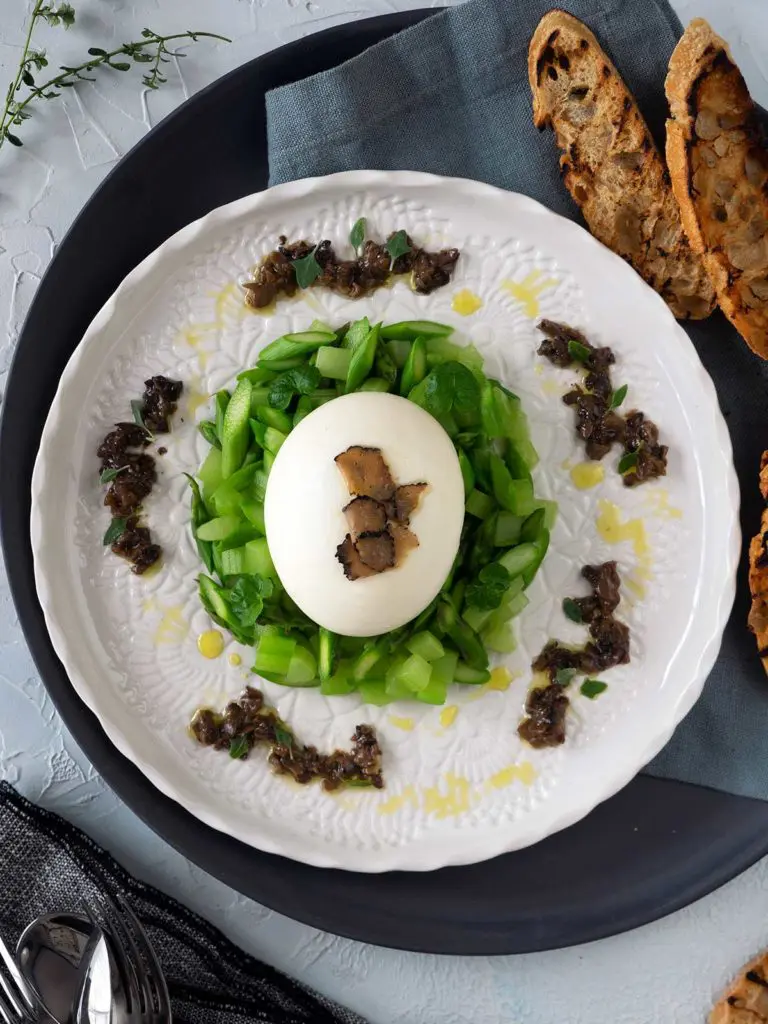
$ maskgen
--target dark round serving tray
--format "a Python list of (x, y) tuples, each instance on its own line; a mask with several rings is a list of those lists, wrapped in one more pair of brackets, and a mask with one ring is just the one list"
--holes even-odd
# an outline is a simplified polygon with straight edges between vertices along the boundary
[(685, 905), (724, 883), (768, 851), (768, 805), (674, 782), (640, 777), (578, 824), (529, 849), (472, 866), (422, 873), (359, 874), (318, 869), (260, 852), (207, 827), (156, 790), (134, 766), (114, 749), (96, 720), (78, 698), (52, 648), (35, 591), (29, 529), (31, 475), (42, 429), (63, 368), (95, 314), (129, 271), (172, 233), (215, 207), (266, 187), (268, 174), (263, 96), (271, 88), (339, 64), (385, 37), (435, 12), (415, 11), (350, 23), (306, 38), (245, 64), (193, 97), (146, 136), (105, 180), (72, 226), (41, 283), (23, 331), (7, 385), (0, 437), (0, 526), (11, 587), (25, 635), (43, 679), (67, 727), (110, 786), (159, 835), (209, 873), (265, 905), (312, 926), (363, 941), (417, 951), (463, 954), (528, 952), (589, 941), (646, 923)]

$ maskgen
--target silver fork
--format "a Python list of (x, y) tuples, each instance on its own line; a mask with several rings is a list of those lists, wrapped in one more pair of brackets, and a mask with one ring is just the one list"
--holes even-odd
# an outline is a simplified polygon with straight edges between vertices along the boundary
[(0, 1020), (5, 1024), (32, 1024), (39, 1019), (39, 1012), (36, 1005), (36, 1001), (29, 987), (18, 970), (13, 957), (2, 938), (0, 936), (0, 958), (4, 966), (0, 971)]
[[(120, 1024), (171, 1024), (172, 1018), (170, 999), (162, 968), (143, 927), (123, 897), (117, 896), (117, 905), (107, 896), (100, 896), (99, 901), (103, 927), (109, 939), (110, 952), (122, 984), (113, 988), (116, 1012), (114, 1020)], [(87, 907), (88, 914), (94, 924), (98, 926), (94, 911)]]

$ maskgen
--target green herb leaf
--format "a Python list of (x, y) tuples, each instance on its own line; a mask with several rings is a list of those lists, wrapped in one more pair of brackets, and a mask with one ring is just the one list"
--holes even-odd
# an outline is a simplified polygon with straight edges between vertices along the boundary
[(90, 47), (87, 51), (89, 55), (98, 56), (107, 56), (107, 52), (105, 49), (98, 47)]
[(583, 623), (583, 617), (580, 605), (576, 601), (568, 597), (563, 600), (562, 606), (563, 611), (567, 618), (572, 621), (579, 624)]
[(102, 484), (110, 483), (112, 481), (122, 472), (129, 468), (127, 465), (119, 468), (111, 469), (106, 469), (101, 472), (99, 479)]
[(569, 685), (576, 673), (576, 668), (561, 668), (556, 671), (555, 678), (555, 682), (559, 685), (564, 687)]
[(322, 269), (315, 257), (315, 249), (313, 249), (307, 256), (297, 259), (292, 262), (298, 286), (303, 289), (309, 288), (322, 273)]
[(231, 740), (230, 739), (229, 752), (229, 756), (233, 759), (242, 759), (249, 753), (249, 746), (247, 738), (244, 736), (238, 736)]
[(634, 452), (627, 452), (623, 455), (618, 464), (618, 472), (623, 475), (635, 468), (638, 462), (638, 454), (635, 450)]
[(347, 788), (373, 788), (373, 781), (369, 779), (364, 779), (352, 779), (344, 781), (344, 786)]
[(140, 426), (149, 433), (144, 422), (143, 408), (144, 410), (143, 401), (139, 399), (133, 399), (130, 403), (133, 418), (135, 423)]
[(321, 378), (320, 372), (316, 367), (305, 365), (286, 371), (274, 380), (270, 386), (268, 396), (269, 405), (273, 408), (283, 410), (287, 408), (295, 394), (306, 395), (318, 388)]
[(349, 239), (350, 243), (358, 254), (365, 239), (366, 223), (366, 218), (361, 217), (354, 224), (350, 232)]
[(221, 449), (222, 446), (218, 434), (215, 423), (211, 421), (201, 421), (198, 425), (198, 429), (206, 441), (212, 446)]
[(131, 66), (128, 62), (108, 62), (108, 66), (111, 68), (122, 72), (129, 71)]
[(294, 737), (291, 731), (279, 722), (275, 724), (275, 743), (293, 749), (294, 743)]
[(590, 349), (579, 341), (573, 339), (568, 342), (568, 351), (572, 358), (578, 362), (585, 363), (589, 360), (591, 353)]
[(398, 230), (392, 234), (386, 243), (385, 248), (391, 258), (391, 268), (393, 268), (396, 261), (402, 256), (412, 251), (412, 248), (407, 239), (407, 234), (405, 230)]
[(115, 542), (126, 530), (128, 522), (128, 518), (113, 518), (103, 537), (103, 545), (108, 546)]
[(33, 87), (35, 83), (34, 78), (29, 70), (26, 67), (22, 73), (22, 80), (24, 84), (30, 87)]
[(480, 610), (494, 610), (499, 607), (511, 580), (509, 571), (498, 563), (490, 563), (481, 570), (477, 579), (468, 585), (466, 591), (466, 602), (469, 607), (474, 607)]
[(457, 361), (449, 361), (439, 365), (432, 370), (424, 382), (425, 405), (428, 410), (435, 417), (445, 416), (453, 410), (466, 416), (471, 416), (479, 411), (481, 395), (479, 385), (475, 377), (467, 367)]
[(243, 575), (238, 577), (234, 586), (227, 591), (226, 598), (233, 612), (243, 628), (247, 629), (254, 626), (262, 612), (264, 604), (264, 600), (272, 595), (273, 585), (271, 580), (255, 575)]
[(13, 134), (6, 128), (4, 131), (4, 137), (8, 142), (17, 147), (23, 146), (22, 142), (17, 136)]
[(594, 699), (602, 693), (606, 691), (608, 687), (607, 684), (599, 680), (593, 679), (587, 679), (581, 684), (580, 691), (582, 695), (590, 699)]
[(628, 385), (625, 384), (613, 392), (610, 403), (610, 409), (615, 409), (621, 406), (625, 399), (628, 391)]

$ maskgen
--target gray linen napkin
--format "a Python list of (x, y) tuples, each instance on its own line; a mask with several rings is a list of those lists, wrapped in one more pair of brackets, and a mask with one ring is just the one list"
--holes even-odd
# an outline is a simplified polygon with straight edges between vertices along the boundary
[(114, 859), (79, 830), (61, 818), (26, 801), (7, 782), (0, 782), (0, 837), (4, 846), (0, 875), (0, 934), (12, 948), (25, 927), (35, 916), (55, 910), (82, 914), (84, 899), (94, 905), (99, 894), (123, 895), (144, 925), (167, 977), (175, 1024), (366, 1024), (359, 1016), (306, 989), (297, 982), (248, 955), (228, 941), (216, 928), (172, 899), (131, 877)]
[[(539, 19), (553, 4), (552, 0), (469, 0), (464, 5), (442, 12), (382, 43), (336, 69), (276, 90), (266, 96), (271, 184), (349, 169), (408, 169), (471, 178), (527, 194), (559, 213), (578, 221), (581, 216), (561, 183), (552, 133), (539, 134), (533, 127), (526, 61), (528, 40)], [(651, 774), (696, 783), (742, 795), (768, 799), (768, 758), (761, 756), (768, 724), (768, 687), (746, 624), (749, 602), (743, 559), (737, 598), (718, 661), (701, 698), (662, 753), (646, 769)], [(722, 409), (730, 429), (742, 492), (742, 527), (747, 538), (758, 529), (761, 506), (757, 485), (760, 452), (768, 446), (768, 365), (751, 354), (719, 312), (706, 321), (686, 328), (716, 385)], [(662, 146), (666, 108), (663, 85), (668, 60), (682, 27), (666, 0), (569, 0), (561, 5), (591, 27), (625, 78)]]

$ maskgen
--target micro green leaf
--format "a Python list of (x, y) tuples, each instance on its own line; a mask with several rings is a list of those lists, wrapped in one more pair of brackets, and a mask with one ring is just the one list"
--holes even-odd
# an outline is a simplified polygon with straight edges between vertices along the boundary
[(105, 533), (103, 539), (103, 545), (107, 546), (115, 542), (126, 530), (128, 522), (128, 518), (116, 518), (112, 519), (110, 524)]
[(280, 723), (276, 723), (274, 731), (275, 735), (275, 743), (292, 749), (294, 744), (294, 737), (291, 731), (285, 727)]
[(315, 247), (307, 256), (297, 259), (292, 262), (298, 286), (303, 289), (309, 288), (322, 273), (322, 269), (315, 257)]
[(249, 746), (247, 738), (244, 736), (239, 736), (230, 740), (229, 751), (229, 756), (233, 759), (241, 759), (245, 758), (249, 751)]
[(634, 451), (624, 453), (618, 464), (618, 472), (623, 475), (635, 468), (638, 462), (638, 452)]
[(474, 607), (480, 610), (494, 610), (498, 608), (509, 585), (511, 577), (507, 569), (498, 563), (490, 563), (481, 570), (477, 579), (469, 584), (466, 591), (466, 602), (469, 607)]
[(320, 371), (315, 367), (306, 365), (294, 368), (285, 372), (275, 379), (269, 387), (268, 399), (270, 407), (283, 410), (287, 408), (295, 394), (306, 395), (318, 388), (321, 378)]
[(402, 256), (412, 251), (411, 245), (409, 244), (406, 231), (401, 229), (393, 233), (387, 241), (384, 247), (391, 257), (391, 269), (393, 268), (396, 261)]
[(145, 430), (150, 433), (145, 425), (143, 411), (144, 408), (142, 400), (138, 399), (131, 400), (130, 405), (134, 422)]
[(232, 610), (242, 627), (247, 629), (255, 625), (263, 610), (264, 600), (272, 595), (273, 587), (271, 580), (255, 575), (244, 575), (238, 577), (234, 586), (228, 590), (226, 596)]
[(198, 430), (207, 442), (212, 446), (221, 449), (221, 442), (219, 438), (215, 423), (210, 420), (202, 421), (198, 424)]
[(445, 416), (454, 409), (461, 414), (470, 416), (478, 411), (480, 404), (480, 387), (475, 377), (467, 367), (457, 361), (447, 361), (434, 368), (424, 382), (425, 403), (429, 412), (436, 417)]
[(350, 231), (349, 240), (352, 246), (358, 254), (361, 247), (365, 239), (366, 221), (366, 217), (360, 217), (355, 223)]
[(587, 679), (581, 684), (580, 691), (582, 695), (590, 699), (594, 699), (602, 693), (606, 691), (608, 687), (607, 684), (599, 680), (593, 679)]
[(101, 472), (99, 479), (102, 484), (110, 483), (112, 481), (122, 472), (129, 468), (127, 465), (118, 468), (106, 469)]
[(583, 623), (583, 616), (580, 605), (573, 599), (568, 597), (563, 600), (562, 606), (563, 611), (567, 618), (572, 621), (579, 624)]
[(615, 409), (621, 406), (625, 399), (628, 391), (628, 385), (624, 384), (615, 391), (613, 392), (610, 403), (610, 409)]
[(591, 353), (589, 348), (580, 342), (574, 339), (568, 341), (568, 351), (572, 358), (578, 362), (585, 363), (589, 360)]
[(556, 671), (555, 678), (555, 682), (559, 685), (564, 687), (569, 685), (576, 673), (576, 668), (561, 668)]

